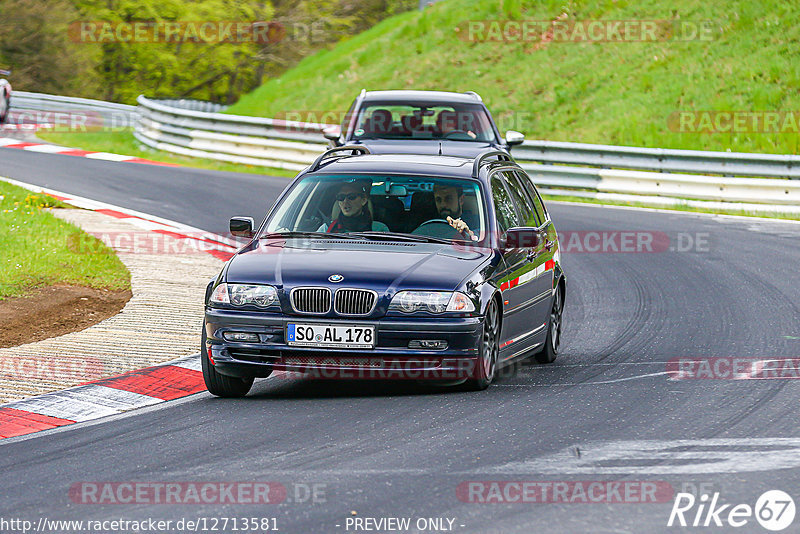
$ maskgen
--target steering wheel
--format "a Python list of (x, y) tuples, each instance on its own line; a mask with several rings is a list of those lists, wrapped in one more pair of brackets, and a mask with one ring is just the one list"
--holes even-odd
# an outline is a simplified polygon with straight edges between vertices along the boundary
[(415, 234), (428, 235), (432, 237), (453, 238), (463, 238), (463, 235), (457, 230), (450, 225), (450, 223), (443, 219), (436, 218), (434, 219), (430, 219), (422, 223), (410, 233)]
[(453, 134), (463, 136), (471, 139), (468, 132), (463, 130), (453, 130), (443, 135), (442, 138), (447, 139), (451, 137)]

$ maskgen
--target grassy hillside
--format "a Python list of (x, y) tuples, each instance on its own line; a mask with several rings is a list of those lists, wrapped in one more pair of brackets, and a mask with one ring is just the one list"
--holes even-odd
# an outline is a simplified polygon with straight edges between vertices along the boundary
[[(421, 12), (406, 13), (386, 20), (367, 31), (302, 61), (298, 66), (242, 98), (228, 113), (274, 117), (283, 111), (345, 110), (359, 90), (412, 88), (480, 92), (502, 129), (521, 129), (529, 138), (642, 146), (782, 153), (799, 152), (796, 122), (781, 127), (783, 133), (685, 133), (677, 131), (676, 113), (708, 111), (800, 111), (800, 14), (795, 1), (763, 0), (674, 0), (668, 4), (659, 0), (591, 0), (570, 2), (547, 0), (445, 0)], [(712, 21), (711, 40), (660, 39), (654, 42), (542, 42), (537, 40), (477, 41), (466, 39), (469, 21), (503, 20), (551, 21), (559, 17), (563, 20), (647, 20), (677, 19), (697, 23)]]

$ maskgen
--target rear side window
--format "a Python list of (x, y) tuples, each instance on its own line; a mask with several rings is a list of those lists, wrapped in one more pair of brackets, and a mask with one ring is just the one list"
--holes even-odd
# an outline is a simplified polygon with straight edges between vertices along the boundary
[(540, 219), (538, 219), (531, 200), (525, 191), (525, 187), (520, 181), (519, 177), (511, 170), (502, 172), (506, 180), (510, 194), (518, 206), (521, 216), (522, 223), (521, 226), (534, 227), (540, 226)]
[(504, 232), (510, 228), (518, 225), (518, 216), (514, 207), (514, 203), (508, 193), (499, 174), (495, 174), (492, 178), (491, 183), (492, 194), (496, 213), (497, 221), (500, 232)]
[(517, 175), (531, 199), (538, 218), (540, 222), (539, 225), (543, 224), (548, 219), (548, 215), (538, 191), (529, 176), (524, 171), (515, 171), (516, 176)]

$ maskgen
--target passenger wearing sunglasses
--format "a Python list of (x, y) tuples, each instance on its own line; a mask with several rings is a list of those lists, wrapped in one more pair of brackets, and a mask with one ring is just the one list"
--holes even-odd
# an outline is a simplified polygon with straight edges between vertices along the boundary
[(349, 182), (341, 185), (335, 198), (340, 214), (328, 225), (323, 224), (317, 231), (331, 233), (338, 233), (372, 231), (389, 232), (389, 228), (384, 223), (377, 221), (373, 221), (372, 216), (368, 203), (368, 186), (355, 182)]

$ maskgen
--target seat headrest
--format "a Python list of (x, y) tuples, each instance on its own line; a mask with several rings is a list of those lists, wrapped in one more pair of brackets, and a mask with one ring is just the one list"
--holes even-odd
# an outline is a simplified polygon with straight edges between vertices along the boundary
[(390, 130), (392, 123), (392, 115), (391, 111), (384, 109), (377, 109), (372, 111), (370, 116), (366, 123), (366, 130), (371, 133), (386, 133)]

